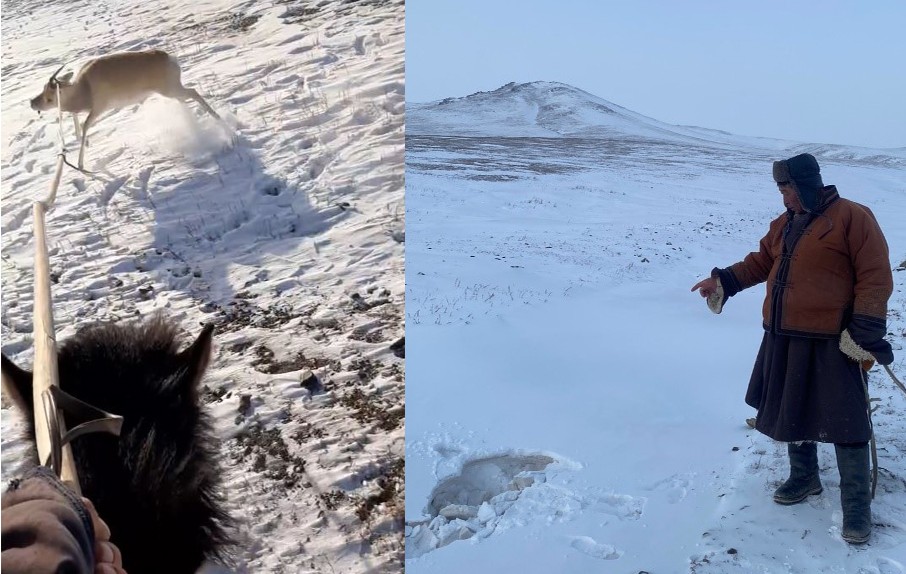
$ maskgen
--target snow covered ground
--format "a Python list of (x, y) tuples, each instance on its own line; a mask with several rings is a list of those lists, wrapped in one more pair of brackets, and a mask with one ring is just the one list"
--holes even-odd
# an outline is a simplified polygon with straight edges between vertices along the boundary
[[(196, 88), (225, 121), (219, 123), (198, 108), (155, 96), (99, 121), (90, 133), (85, 165), (96, 177), (65, 170), (56, 205), (47, 220), (57, 332), (61, 341), (89, 322), (146, 317), (159, 309), (181, 326), (188, 341), (206, 321), (215, 323), (215, 355), (206, 379), (205, 402), (215, 418), (230, 510), (241, 522), (236, 572), (399, 572), (403, 566), (404, 336), (404, 12), (402, 0), (310, 3), (299, 0), (272, 2), (205, 0), (31, 2), (10, 0), (2, 5), (2, 349), (17, 361), (30, 366), (33, 250), (31, 204), (49, 192), (59, 139), (55, 113), (39, 116), (27, 105), (59, 65), (76, 72), (85, 60), (114, 51), (161, 48), (179, 58), (185, 85)], [(20, 415), (5, 402), (2, 413), (2, 480), (16, 475), (27, 458)], [(68, 116), (63, 123), (70, 162), (78, 158), (72, 123)]]
[(839, 478), (831, 445), (819, 449), (824, 493), (799, 506), (781, 507), (770, 496), (788, 472), (785, 447), (748, 428), (744, 421), (754, 413), (742, 400), (761, 336), (761, 285), (735, 296), (718, 317), (689, 288), (716, 266), (728, 266), (756, 248), (770, 220), (784, 210), (771, 175), (771, 161), (811, 150), (818, 155), (825, 182), (874, 210), (889, 241), (896, 288), (890, 307), (889, 329), (896, 356), (893, 369), (904, 379), (906, 362), (906, 149), (881, 150), (758, 139), (656, 122), (566, 85), (538, 82), (407, 108), (407, 315), (410, 356), (407, 363), (406, 564), (408, 572), (552, 572), (699, 573), (759, 572), (892, 574), (906, 571), (906, 398), (878, 367), (871, 372), (871, 395), (880, 399), (874, 418), (881, 466), (871, 544), (853, 548), (840, 538)]

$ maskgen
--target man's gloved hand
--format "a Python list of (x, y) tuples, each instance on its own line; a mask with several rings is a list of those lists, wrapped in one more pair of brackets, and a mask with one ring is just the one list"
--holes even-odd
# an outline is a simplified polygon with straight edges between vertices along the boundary
[(78, 496), (62, 483), (50, 469), (39, 466), (28, 471), (22, 479), (11, 481), (8, 489), (2, 496), (3, 519), (2, 524), (2, 572), (7, 573), (41, 573), (70, 572), (74, 574), (92, 574), (94, 570), (94, 533), (91, 517)]
[(724, 304), (728, 298), (724, 290), (719, 277), (713, 276), (699, 282), (691, 288), (692, 291), (699, 290), (702, 297), (707, 298), (707, 304), (710, 310), (716, 314), (720, 314)]
[(841, 334), (839, 346), (840, 350), (852, 360), (860, 363), (863, 370), (869, 372), (876, 362), (873, 355), (858, 345), (852, 338), (848, 330), (845, 328)]
[(12, 481), (2, 497), (3, 520), (2, 525), (2, 555), (0, 565), (4, 573), (48, 574), (65, 571), (75, 574), (124, 574), (120, 552), (110, 541), (110, 528), (100, 519), (91, 503), (77, 495), (48, 468), (39, 466), (28, 471), (22, 479)]
[(893, 361), (893, 353), (891, 345), (884, 338), (886, 334), (886, 320), (863, 315), (854, 315), (847, 329), (856, 345), (869, 353), (880, 365), (890, 365)]

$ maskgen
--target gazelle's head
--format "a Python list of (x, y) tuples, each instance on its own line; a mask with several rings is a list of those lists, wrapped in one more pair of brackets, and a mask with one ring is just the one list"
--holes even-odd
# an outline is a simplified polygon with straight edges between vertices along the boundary
[(66, 64), (57, 69), (45, 85), (41, 94), (30, 100), (31, 108), (37, 111), (46, 111), (57, 107), (57, 87), (64, 88), (70, 86), (70, 80), (73, 76), (71, 71), (58, 78), (57, 75)]

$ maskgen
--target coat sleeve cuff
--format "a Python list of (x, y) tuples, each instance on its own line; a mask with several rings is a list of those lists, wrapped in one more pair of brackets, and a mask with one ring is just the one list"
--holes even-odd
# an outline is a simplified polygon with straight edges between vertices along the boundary
[(725, 296), (728, 298), (733, 296), (742, 290), (741, 286), (735, 275), (730, 268), (719, 268), (715, 267), (711, 273), (711, 277), (718, 277), (724, 290)]
[(3, 550), (2, 555), (2, 570), (11, 574), (22, 572), (54, 572), (63, 570), (77, 574), (92, 574), (95, 562), (94, 549), (95, 534), (90, 514), (78, 495), (62, 483), (50, 469), (40, 466), (30, 470), (20, 479), (11, 481), (7, 490), (2, 497), (3, 520), (2, 529)]
[(886, 332), (886, 319), (858, 314), (854, 314), (847, 328), (856, 344), (873, 355), (881, 365), (888, 365), (893, 362), (893, 352), (890, 343), (885, 340)]

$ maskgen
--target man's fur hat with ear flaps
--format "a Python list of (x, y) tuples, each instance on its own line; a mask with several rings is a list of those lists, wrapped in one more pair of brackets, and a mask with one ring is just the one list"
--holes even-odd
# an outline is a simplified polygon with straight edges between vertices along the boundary
[(773, 162), (773, 176), (776, 183), (792, 182), (796, 189), (800, 202), (807, 211), (812, 211), (817, 207), (818, 195), (818, 190), (824, 187), (823, 181), (820, 174), (820, 167), (815, 157), (808, 153), (804, 153), (785, 160)]

